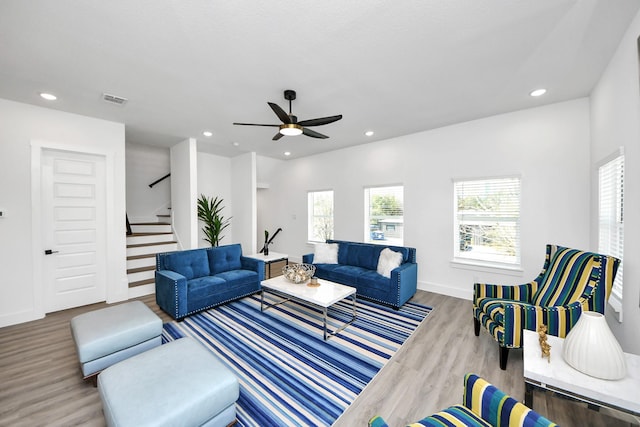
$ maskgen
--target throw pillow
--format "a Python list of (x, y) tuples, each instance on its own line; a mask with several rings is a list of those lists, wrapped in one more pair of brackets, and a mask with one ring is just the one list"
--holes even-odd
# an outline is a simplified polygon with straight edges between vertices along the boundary
[(329, 244), (327, 243), (319, 243), (315, 245), (314, 256), (313, 262), (317, 264), (338, 264), (338, 251), (339, 245), (336, 243)]
[(389, 278), (391, 277), (391, 271), (401, 265), (403, 257), (401, 253), (393, 251), (389, 248), (385, 248), (385, 249), (381, 251), (378, 262), (377, 272), (383, 276)]

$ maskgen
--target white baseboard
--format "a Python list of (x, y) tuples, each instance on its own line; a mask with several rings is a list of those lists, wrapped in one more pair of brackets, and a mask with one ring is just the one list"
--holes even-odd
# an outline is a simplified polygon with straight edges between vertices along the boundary
[(31, 310), (13, 313), (0, 316), (0, 327), (9, 326), (32, 321), (44, 318), (44, 314)]
[(468, 300), (472, 300), (473, 296), (473, 286), (469, 286), (469, 289), (452, 288), (454, 287), (429, 282), (419, 281), (418, 284), (418, 289), (426, 291)]

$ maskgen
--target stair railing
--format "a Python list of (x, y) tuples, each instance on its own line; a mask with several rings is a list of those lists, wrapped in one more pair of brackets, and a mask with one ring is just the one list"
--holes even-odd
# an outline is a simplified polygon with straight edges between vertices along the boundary
[(170, 177), (171, 174), (169, 173), (155, 181), (150, 184), (149, 185), (150, 189), (151, 188), (155, 185), (169, 177)]

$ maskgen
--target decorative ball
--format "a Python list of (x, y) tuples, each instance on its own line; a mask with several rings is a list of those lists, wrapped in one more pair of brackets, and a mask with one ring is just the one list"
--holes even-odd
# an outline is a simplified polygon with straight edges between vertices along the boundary
[(308, 264), (290, 264), (283, 267), (282, 272), (284, 277), (288, 280), (292, 282), (297, 284), (302, 283), (309, 281), (311, 277), (315, 274), (315, 266)]

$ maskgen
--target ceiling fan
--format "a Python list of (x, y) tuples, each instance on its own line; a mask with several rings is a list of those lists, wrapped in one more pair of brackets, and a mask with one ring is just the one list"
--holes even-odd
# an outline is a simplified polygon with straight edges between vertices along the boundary
[(307, 128), (310, 127), (324, 125), (340, 120), (343, 115), (338, 115), (320, 118), (305, 120), (298, 122), (296, 116), (291, 113), (291, 102), (296, 99), (296, 92), (293, 90), (284, 90), (284, 98), (289, 101), (289, 112), (288, 114), (280, 107), (276, 104), (271, 102), (267, 103), (282, 122), (282, 124), (264, 124), (242, 123), (232, 123), (235, 125), (259, 126), (274, 127), (279, 127), (279, 132), (271, 139), (275, 141), (285, 136), (294, 136), (302, 134), (315, 138), (325, 139), (330, 137)]

